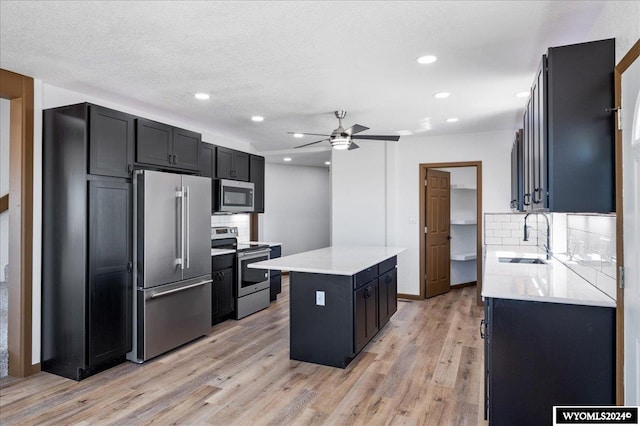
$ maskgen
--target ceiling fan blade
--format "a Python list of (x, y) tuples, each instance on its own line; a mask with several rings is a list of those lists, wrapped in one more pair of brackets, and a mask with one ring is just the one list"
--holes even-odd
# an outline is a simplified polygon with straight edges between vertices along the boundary
[(326, 141), (330, 140), (328, 139), (324, 139), (317, 141), (301, 145), (294, 147), (295, 148), (300, 148), (315, 144)]
[(300, 134), (304, 135), (321, 136), (329, 136), (331, 135), (325, 134), (319, 134), (311, 133), (293, 132), (287, 132), (287, 134)]
[(355, 142), (352, 141), (349, 146), (348, 149), (348, 150), (352, 150), (357, 149), (359, 148), (359, 144), (358, 146)]
[(354, 135), (350, 137), (353, 139), (366, 139), (375, 140), (394, 141), (399, 141), (400, 137), (401, 136), (385, 135)]
[(346, 129), (344, 133), (351, 135), (353, 135), (369, 129), (369, 128), (358, 124), (354, 124), (353, 126), (347, 129)]

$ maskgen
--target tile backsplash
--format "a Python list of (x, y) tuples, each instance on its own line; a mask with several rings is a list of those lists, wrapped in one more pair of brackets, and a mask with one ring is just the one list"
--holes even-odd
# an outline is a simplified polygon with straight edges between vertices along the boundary
[(238, 229), (238, 237), (239, 241), (250, 241), (250, 214), (230, 214), (228, 215), (211, 215), (211, 226), (236, 226)]
[(616, 299), (616, 274), (617, 270), (616, 247), (616, 215), (578, 214), (567, 214), (567, 223), (566, 228), (567, 247), (566, 254), (559, 257), (566, 265), (612, 298)]
[(534, 246), (537, 244), (536, 235), (536, 223), (530, 220), (528, 224), (532, 227), (529, 234), (530, 236), (529, 241), (524, 241), (524, 218), (525, 214), (513, 213), (485, 213), (484, 218), (484, 244), (489, 245), (511, 245)]

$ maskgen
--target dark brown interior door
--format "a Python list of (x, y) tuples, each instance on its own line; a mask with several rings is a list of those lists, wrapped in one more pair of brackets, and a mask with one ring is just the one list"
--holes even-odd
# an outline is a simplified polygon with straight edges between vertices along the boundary
[(427, 173), (425, 190), (426, 214), (425, 244), (426, 250), (426, 264), (425, 293), (428, 298), (448, 292), (450, 288), (450, 173), (428, 168)]

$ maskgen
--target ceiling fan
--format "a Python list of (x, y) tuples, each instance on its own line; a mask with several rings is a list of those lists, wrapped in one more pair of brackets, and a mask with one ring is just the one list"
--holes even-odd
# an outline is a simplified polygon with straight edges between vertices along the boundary
[(351, 127), (345, 130), (342, 125), (342, 120), (346, 115), (346, 111), (340, 110), (342, 111), (335, 111), (335, 115), (339, 122), (339, 126), (330, 135), (326, 134), (305, 133), (293, 132), (288, 132), (288, 134), (299, 134), (317, 136), (327, 136), (324, 139), (309, 143), (294, 147), (295, 148), (300, 148), (326, 141), (329, 141), (332, 147), (339, 150), (352, 150), (360, 147), (352, 140), (357, 139), (382, 140), (387, 141), (399, 141), (400, 136), (378, 135), (356, 135), (359, 133), (369, 129), (370, 128), (357, 124), (355, 124)]

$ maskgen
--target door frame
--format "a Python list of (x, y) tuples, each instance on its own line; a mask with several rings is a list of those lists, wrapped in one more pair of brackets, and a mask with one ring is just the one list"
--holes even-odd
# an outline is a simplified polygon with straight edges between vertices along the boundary
[[(617, 284), (616, 301), (616, 405), (624, 405), (624, 290), (621, 286), (621, 272), (624, 266), (623, 203), (623, 191), (622, 182), (623, 178), (622, 131), (615, 125), (615, 155), (616, 209), (616, 254), (618, 270), (616, 280)], [(638, 40), (614, 68), (614, 107), (622, 107), (622, 75), (640, 56), (640, 40)], [(619, 110), (616, 110), (615, 118), (617, 123)]]
[(476, 184), (477, 188), (476, 201), (477, 228), (476, 239), (476, 259), (477, 265), (476, 269), (477, 279), (476, 291), (477, 295), (477, 306), (483, 306), (481, 297), (482, 287), (482, 225), (483, 221), (482, 214), (482, 161), (468, 161), (465, 162), (423, 163), (419, 164), (419, 180), (418, 184), (420, 189), (419, 194), (419, 222), (420, 272), (420, 290), (419, 299), (425, 299), (426, 295), (426, 280), (424, 279), (426, 272), (426, 266), (425, 257), (426, 251), (424, 234), (425, 222), (425, 198), (424, 183), (428, 169), (435, 168), (476, 167)]
[(10, 202), (9, 231), (9, 267), (8, 300), (9, 304), (8, 327), (9, 375), (15, 377), (24, 377), (41, 370), (39, 364), (32, 365), (32, 301), (33, 271), (33, 188), (34, 154), (34, 82), (32, 78), (0, 68), (0, 98), (10, 100), (10, 158), (9, 167), (10, 179), (9, 198)]

